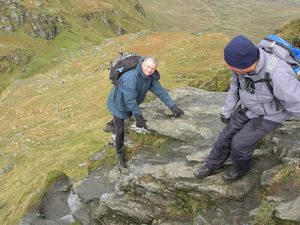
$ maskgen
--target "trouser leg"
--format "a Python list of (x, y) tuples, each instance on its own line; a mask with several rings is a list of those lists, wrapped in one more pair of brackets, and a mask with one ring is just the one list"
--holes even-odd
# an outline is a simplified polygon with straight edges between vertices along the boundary
[(230, 155), (231, 149), (231, 145), (232, 139), (236, 133), (238, 133), (249, 120), (245, 114), (242, 111), (240, 107), (238, 107), (233, 114), (228, 124), (227, 125), (220, 134), (209, 155), (206, 161), (205, 166), (206, 167), (213, 170), (218, 169), (223, 166), (223, 165), (226, 160)]
[(255, 123), (256, 123), (255, 119), (251, 119), (233, 138), (231, 144), (231, 157), (235, 170), (240, 174), (244, 174), (249, 171), (251, 167), (252, 155), (256, 145), (263, 137), (277, 128), (282, 124), (272, 121), (263, 119), (258, 127)]
[(124, 119), (121, 119), (115, 116), (113, 116), (114, 125), (116, 130), (116, 150), (117, 154), (121, 154), (123, 153), (122, 149), (124, 144)]

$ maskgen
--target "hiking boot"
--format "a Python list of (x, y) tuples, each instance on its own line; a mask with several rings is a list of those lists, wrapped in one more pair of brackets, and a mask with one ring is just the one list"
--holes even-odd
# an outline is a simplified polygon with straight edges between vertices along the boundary
[(198, 178), (199, 179), (203, 179), (207, 177), (218, 173), (222, 171), (220, 170), (223, 168), (215, 169), (210, 169), (204, 166), (200, 168), (199, 168), (193, 172), (194, 176)]
[(108, 132), (109, 133), (110, 132), (114, 134), (115, 134), (115, 127), (113, 121), (111, 121), (107, 123), (103, 130), (104, 132)]
[(240, 173), (233, 168), (234, 169), (232, 169), (228, 171), (223, 174), (223, 179), (227, 182), (234, 182), (239, 180), (247, 174), (250, 173), (250, 169), (248, 172), (244, 173)]
[(116, 155), (117, 165), (118, 169), (122, 171), (123, 170), (126, 168), (125, 160), (124, 159), (124, 155), (122, 154), (118, 154)]

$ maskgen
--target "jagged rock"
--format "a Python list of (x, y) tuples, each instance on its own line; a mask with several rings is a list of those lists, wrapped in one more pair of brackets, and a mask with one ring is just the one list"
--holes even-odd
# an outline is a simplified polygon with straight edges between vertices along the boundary
[(44, 215), (46, 219), (56, 220), (70, 214), (70, 210), (67, 204), (67, 200), (69, 193), (70, 192), (63, 192), (60, 190), (64, 187), (69, 186), (71, 185), (71, 181), (68, 177), (64, 177), (62, 178), (57, 180), (48, 190), (43, 197), (40, 207), (40, 213)]
[(145, 11), (142, 5), (138, 2), (137, 3), (134, 7), (139, 13), (145, 17), (146, 15)]
[(6, 165), (1, 168), (0, 169), (0, 175), (5, 174), (9, 172), (13, 169), (14, 165), (13, 163), (10, 163)]
[(263, 186), (267, 186), (271, 185), (274, 177), (283, 167), (281, 166), (277, 166), (269, 170), (267, 170), (262, 173), (261, 180), (261, 185)]
[(27, 11), (22, 4), (18, 1), (6, 1), (4, 5), (0, 5), (1, 18), (1, 22), (5, 24), (0, 26), (0, 30), (8, 32), (13, 32), (15, 29), (15, 25), (23, 27), (26, 25), (28, 25), (25, 29), (30, 31), (28, 33), (33, 37), (40, 37), (49, 40), (54, 38), (60, 31), (60, 27), (64, 26), (64, 21), (62, 16), (55, 17), (50, 15), (46, 13), (46, 11), (42, 9), (41, 3), (35, 2), (36, 7), (40, 9), (36, 13), (33, 11)]
[(256, 208), (250, 211), (249, 214), (250, 218), (253, 219), (257, 216), (258, 216), (261, 210), (261, 208), (259, 207), (257, 208)]
[(300, 148), (296, 148), (294, 149), (290, 149), (287, 154), (287, 156), (283, 158), (283, 161), (288, 164), (299, 165), (300, 165)]
[(2, 25), (1, 27), (0, 25), (0, 30), (7, 32), (14, 32), (15, 31), (15, 27), (12, 25)]
[(100, 198), (102, 194), (112, 192), (114, 189), (112, 185), (111, 186), (107, 185), (110, 183), (97, 171), (91, 173), (88, 177), (83, 180), (76, 183), (72, 186), (76, 194), (77, 193), (84, 202), (88, 202)]
[(284, 200), (284, 198), (279, 196), (266, 196), (265, 199), (269, 202), (283, 202)]
[(50, 40), (54, 38), (60, 31), (59, 27), (56, 24), (56, 18), (52, 18), (52, 17), (45, 13), (40, 13), (42, 14), (34, 15), (35, 14), (31, 15), (32, 32), (31, 30), (30, 34), (31, 36), (36, 37), (41, 37), (45, 39)]
[[(166, 213), (165, 208), (173, 204), (178, 205), (184, 204), (185, 199), (192, 196), (200, 201), (204, 199), (241, 199), (250, 193), (252, 189), (260, 183), (260, 174), (262, 170), (273, 168), (272, 163), (268, 162), (270, 156), (272, 152), (272, 148), (256, 149), (255, 158), (261, 159), (254, 164), (252, 173), (246, 176), (238, 182), (230, 184), (224, 182), (220, 173), (202, 180), (197, 180), (193, 175), (193, 171), (202, 164), (195, 165), (194, 162), (203, 163), (211, 147), (219, 132), (224, 126), (219, 120), (219, 111), (221, 107), (221, 103), (224, 93), (211, 93), (191, 88), (182, 90), (177, 90), (171, 94), (179, 106), (185, 110), (185, 115), (181, 118), (172, 118), (169, 111), (157, 100), (143, 106), (143, 113), (147, 119), (147, 123), (151, 130), (164, 135), (181, 140), (188, 141), (188, 145), (184, 142), (173, 148), (168, 149), (166, 155), (158, 155), (142, 152), (134, 157), (129, 163), (129, 172), (113, 180), (124, 195), (112, 195), (106, 196), (105, 200), (100, 201), (100, 205), (94, 216), (95, 218), (102, 219), (108, 218), (113, 219), (109, 215), (113, 214), (117, 217), (130, 217), (132, 220), (147, 223), (154, 214), (160, 218)], [(157, 215), (146, 207), (140, 206), (142, 216), (134, 216), (132, 211), (126, 212), (130, 207), (136, 206), (137, 199), (140, 203), (147, 202), (154, 206), (159, 205), (164, 206)], [(205, 135), (198, 130), (204, 126), (212, 135)], [(225, 223), (221, 218), (215, 218), (212, 224)]]
[[(193, 176), (193, 171), (203, 164), (219, 133), (224, 126), (219, 120), (219, 114), (225, 97), (225, 93), (212, 93), (192, 88), (186, 88), (172, 92), (171, 95), (179, 106), (185, 110), (185, 115), (180, 118), (173, 118), (170, 111), (158, 100), (142, 105), (143, 114), (147, 120), (147, 124), (152, 133), (158, 133), (169, 137), (161, 151), (151, 151), (148, 146), (137, 149), (137, 153), (127, 162), (128, 170), (122, 173), (115, 168), (111, 170), (100, 170), (90, 175), (84, 180), (75, 184), (73, 189), (68, 198), (68, 204), (74, 218), (85, 225), (93, 221), (97, 224), (105, 225), (146, 224), (158, 225), (167, 224), (193, 224), (232, 225), (249, 224), (250, 217), (255, 216), (255, 211), (248, 213), (253, 209), (258, 207), (255, 190), (261, 183), (270, 184), (271, 175), (277, 172), (278, 157), (288, 157), (299, 160), (299, 121), (288, 121), (283, 127), (264, 138), (263, 142), (255, 149), (252, 172), (235, 183), (226, 183), (222, 178), (222, 173), (231, 167), (229, 161), (221, 173), (199, 180)], [(192, 213), (187, 209), (191, 200), (198, 203), (211, 202), (216, 203), (217, 207), (206, 208), (197, 215), (197, 219), (190, 218)], [(175, 206), (179, 210), (186, 210), (188, 214), (186, 221), (170, 221), (168, 217), (170, 209)], [(284, 207), (280, 205), (280, 215), (288, 214), (290, 218), (298, 218), (287, 211), (288, 207), (296, 210), (300, 210), (294, 206), (300, 202), (296, 202)], [(285, 197), (282, 201), (286, 202), (298, 195), (298, 191)], [(293, 130), (293, 135), (286, 131)], [(141, 135), (152, 135), (147, 132)], [(287, 149), (284, 153), (282, 149)]]
[(291, 221), (296, 222), (300, 222), (300, 195), (298, 198), (293, 201), (279, 205), (280, 206), (276, 207), (275, 216), (276, 217), (283, 220)]
[(89, 209), (86, 203), (84, 203), (76, 193), (73, 192), (75, 191), (71, 191), (71, 192), (69, 195), (67, 202), (69, 207), (71, 211), (71, 215), (78, 221), (83, 225), (89, 225), (91, 220), (90, 219), (89, 213)]
[(84, 16), (87, 20), (91, 20), (93, 19), (101, 21), (103, 23), (117, 35), (122, 35), (126, 33), (126, 31), (115, 21), (114, 17), (122, 17), (125, 15), (120, 15), (120, 14), (117, 10), (113, 9), (114, 10), (109, 10), (98, 12), (92, 12), (84, 15)]
[[(214, 143), (218, 134), (222, 129), (225, 126), (219, 122), (219, 116), (225, 96), (225, 93), (212, 93), (189, 87), (184, 90), (177, 90), (171, 93), (177, 104), (185, 110), (185, 114), (180, 118), (172, 118), (170, 109), (166, 109), (162, 102), (158, 100), (140, 106), (145, 109), (144, 116), (148, 120), (147, 124), (149, 129), (159, 133), (163, 135), (185, 141), (192, 141), (196, 140), (200, 142), (205, 146), (209, 146)], [(199, 101), (200, 98), (204, 101)]]
[(119, 196), (115, 194), (106, 194), (101, 197), (100, 202), (100, 206), (97, 210), (95, 214), (97, 218), (102, 218), (113, 214), (127, 218), (134, 222), (139, 223), (150, 223), (156, 218), (157, 218), (160, 213), (160, 207), (152, 205), (151, 202), (144, 201), (141, 199), (134, 200), (136, 199), (132, 196), (123, 195), (125, 196)]

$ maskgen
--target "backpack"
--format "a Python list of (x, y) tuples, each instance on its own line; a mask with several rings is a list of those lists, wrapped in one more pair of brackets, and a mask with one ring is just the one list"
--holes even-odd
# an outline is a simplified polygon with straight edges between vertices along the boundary
[(266, 64), (264, 78), (252, 83), (261, 82), (265, 82), (270, 91), (274, 97), (275, 102), (276, 106), (276, 110), (279, 111), (280, 101), (274, 96), (272, 82), (272, 74), (275, 68), (280, 60), (284, 60), (288, 64), (291, 66), (299, 80), (300, 72), (300, 49), (294, 46), (290, 43), (282, 38), (274, 34), (270, 34), (258, 43), (258, 47), (271, 54), (273, 54), (269, 60)]
[(300, 49), (294, 46), (290, 43), (282, 38), (274, 34), (270, 34), (262, 40), (260, 42), (258, 46), (267, 52), (271, 54), (273, 54), (280, 59), (283, 60), (289, 64), (293, 69), (296, 75), (300, 76)]
[(141, 58), (141, 56), (135, 53), (133, 53), (119, 52), (120, 55), (115, 60), (111, 62), (109, 70), (110, 70), (109, 75), (109, 79), (110, 79), (112, 84), (115, 85), (116, 85), (118, 80), (121, 76), (124, 73), (132, 69), (136, 68)]

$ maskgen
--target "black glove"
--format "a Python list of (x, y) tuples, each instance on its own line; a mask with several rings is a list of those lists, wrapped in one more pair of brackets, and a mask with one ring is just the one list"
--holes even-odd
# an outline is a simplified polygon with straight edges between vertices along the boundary
[(225, 123), (225, 124), (229, 123), (230, 119), (231, 118), (227, 118), (222, 114), (220, 114), (220, 118), (221, 122)]
[(180, 117), (183, 113), (184, 115), (184, 111), (176, 105), (175, 105), (170, 108), (172, 111), (174, 117)]
[(147, 129), (146, 121), (145, 120), (142, 115), (138, 115), (134, 117), (136, 117), (136, 126), (140, 128), (144, 128)]

